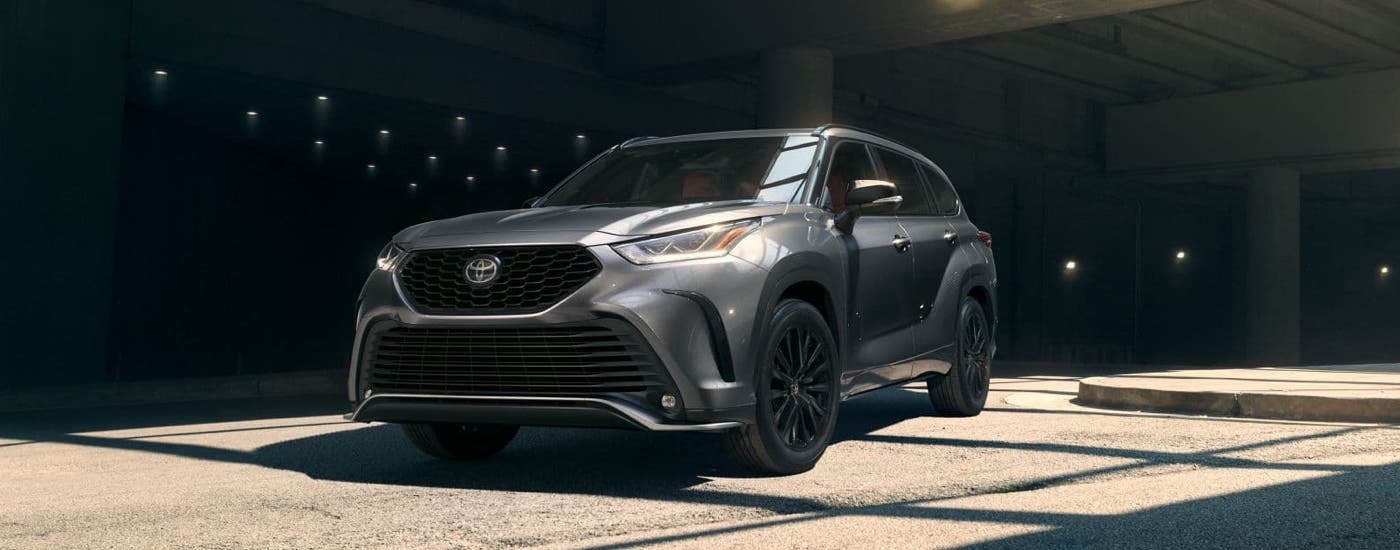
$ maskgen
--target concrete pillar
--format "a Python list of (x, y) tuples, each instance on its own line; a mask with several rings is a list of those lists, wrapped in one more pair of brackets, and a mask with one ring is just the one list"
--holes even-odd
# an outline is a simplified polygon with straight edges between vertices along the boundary
[(61, 384), (100, 381), (106, 376), (117, 192), (119, 174), (129, 27), (129, 2), (66, 0), (11, 0), (0, 3), (0, 233), (4, 240), (5, 274), (0, 291), (0, 347), (6, 355), (0, 363), (7, 385)]
[(1254, 365), (1295, 365), (1299, 363), (1300, 333), (1300, 176), (1297, 169), (1284, 167), (1269, 167), (1251, 172), (1248, 194), (1247, 233), (1248, 248), (1247, 289), (1247, 325), (1246, 348), (1247, 360)]
[(833, 89), (833, 57), (829, 50), (813, 48), (785, 48), (765, 51), (760, 54), (758, 117), (758, 126), (764, 128), (811, 127), (831, 122)]

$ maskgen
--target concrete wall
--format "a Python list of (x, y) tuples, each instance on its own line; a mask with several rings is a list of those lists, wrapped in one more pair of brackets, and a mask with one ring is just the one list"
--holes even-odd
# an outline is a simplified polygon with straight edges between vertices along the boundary
[(1107, 167), (1116, 172), (1205, 169), (1223, 167), (1244, 168), (1285, 162), (1309, 170), (1349, 170), (1365, 167), (1400, 166), (1400, 109), (1395, 108), (1397, 91), (1400, 87), (1400, 69), (1288, 84), (1109, 109), (1107, 123), (1108, 146)]

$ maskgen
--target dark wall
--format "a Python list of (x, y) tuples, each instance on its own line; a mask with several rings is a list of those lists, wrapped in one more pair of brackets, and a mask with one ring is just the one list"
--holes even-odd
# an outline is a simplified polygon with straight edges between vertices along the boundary
[[(1304, 362), (1338, 364), (1400, 361), (1400, 286), (1396, 271), (1400, 266), (1400, 182), (1400, 170), (1309, 177), (1304, 180), (1304, 200), (1302, 206), (1302, 354)], [(1380, 266), (1389, 266), (1391, 275), (1380, 274)]]
[(349, 348), (355, 296), (378, 248), (405, 214), (397, 208), (370, 209), (357, 184), (323, 178), (174, 119), (133, 107), (127, 112), (116, 241), (117, 256), (112, 315), (113, 360), (108, 380), (214, 375), (342, 366)]

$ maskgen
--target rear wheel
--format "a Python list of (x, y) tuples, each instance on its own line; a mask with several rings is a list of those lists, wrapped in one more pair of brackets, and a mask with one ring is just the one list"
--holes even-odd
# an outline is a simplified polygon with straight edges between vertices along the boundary
[(809, 303), (798, 300), (785, 300), (779, 304), (768, 324), (762, 358), (755, 370), (756, 422), (727, 434), (727, 446), (737, 461), (752, 469), (773, 474), (793, 474), (811, 469), (822, 455), (833, 435), (839, 403), (839, 372), (834, 339), (820, 312)]
[(499, 452), (511, 441), (518, 431), (518, 426), (483, 424), (403, 424), (402, 429), (408, 440), (421, 451), (438, 458), (453, 460), (466, 460), (486, 458)]
[(930, 399), (936, 411), (945, 416), (969, 417), (977, 415), (983, 410), (989, 390), (990, 370), (991, 333), (989, 323), (980, 302), (970, 297), (964, 297), (959, 309), (957, 328), (957, 357), (949, 373), (929, 380), (927, 384)]

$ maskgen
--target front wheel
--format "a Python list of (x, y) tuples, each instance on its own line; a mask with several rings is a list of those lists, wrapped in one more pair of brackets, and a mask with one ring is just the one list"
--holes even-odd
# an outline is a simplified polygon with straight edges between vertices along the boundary
[(727, 437), (727, 446), (737, 461), (754, 470), (781, 475), (800, 473), (812, 468), (824, 452), (833, 435), (839, 403), (839, 365), (835, 341), (821, 313), (809, 303), (798, 300), (785, 300), (778, 305), (766, 328), (762, 359), (755, 369), (756, 423), (730, 432)]
[(518, 430), (518, 426), (485, 424), (403, 424), (402, 429), (408, 440), (421, 451), (437, 458), (453, 460), (468, 460), (486, 458), (502, 450), (514, 437)]
[(991, 351), (991, 330), (985, 313), (980, 302), (970, 297), (964, 297), (959, 309), (957, 328), (957, 356), (951, 370), (946, 374), (930, 379), (927, 384), (930, 401), (937, 412), (945, 416), (968, 417), (978, 415), (983, 410), (989, 391)]

